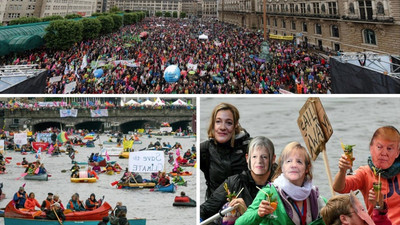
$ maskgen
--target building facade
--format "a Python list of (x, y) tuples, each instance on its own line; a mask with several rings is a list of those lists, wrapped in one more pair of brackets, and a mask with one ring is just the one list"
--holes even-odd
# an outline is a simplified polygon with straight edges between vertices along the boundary
[[(271, 34), (286, 35), (294, 35), (297, 43), (307, 43), (322, 49), (349, 51), (356, 52), (370, 51), (379, 53), (400, 55), (400, 45), (395, 43), (400, 43), (400, 0), (325, 0), (312, 1), (300, 0), (267, 0), (267, 28)], [(253, 29), (263, 29), (263, 0), (220, 0), (218, 6), (219, 20), (226, 22)]]
[[(57, 15), (64, 16), (68, 14), (79, 14), (83, 16), (90, 16), (96, 11), (96, 7), (97, 1), (95, 0), (9, 0), (5, 1), (1, 1), (0, 10), (0, 18), (2, 23), (6, 23), (12, 20), (23, 17), (31, 17), (33, 16), (41, 18), (43, 17)], [(4, 3), (4, 12), (2, 9)]]
[(202, 0), (201, 3), (202, 14), (202, 18), (217, 18), (217, 1), (215, 0)]

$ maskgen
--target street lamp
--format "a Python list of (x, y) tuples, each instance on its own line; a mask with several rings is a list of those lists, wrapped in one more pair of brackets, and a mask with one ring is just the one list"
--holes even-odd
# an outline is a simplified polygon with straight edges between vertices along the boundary
[(269, 62), (273, 59), (272, 58), (269, 52), (269, 44), (267, 40), (267, 28), (266, 23), (267, 25), (266, 10), (266, 0), (263, 0), (263, 28), (264, 30), (263, 34), (264, 40), (261, 44), (260, 49), (261, 49), (260, 54), (258, 58), (266, 60), (265, 61), (265, 62)]

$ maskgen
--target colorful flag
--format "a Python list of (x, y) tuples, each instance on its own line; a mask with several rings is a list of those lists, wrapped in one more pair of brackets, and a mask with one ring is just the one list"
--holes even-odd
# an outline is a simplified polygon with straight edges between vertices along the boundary
[(129, 140), (128, 142), (128, 140), (124, 140), (123, 143), (123, 147), (124, 151), (126, 149), (131, 149), (133, 145), (134, 141), (133, 140)]
[(106, 149), (106, 153), (105, 153), (107, 161), (110, 161), (110, 157), (107, 150)]
[(57, 140), (61, 143), (66, 143), (64, 142), (68, 141), (68, 137), (66, 133), (67, 132), (60, 132), (57, 137)]
[(36, 159), (40, 159), (41, 152), (41, 148), (40, 147), (35, 156)]

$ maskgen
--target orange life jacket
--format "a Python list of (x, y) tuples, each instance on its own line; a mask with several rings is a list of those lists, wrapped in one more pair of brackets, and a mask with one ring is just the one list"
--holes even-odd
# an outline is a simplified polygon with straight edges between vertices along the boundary
[(97, 206), (99, 205), (95, 205), (97, 203), (95, 202), (94, 202), (90, 199), (88, 199), (91, 205), (94, 205), (93, 207), (89, 207), (87, 203), (85, 206), (85, 209), (88, 210), (93, 210), (99, 207)]
[(45, 201), (46, 205), (45, 204), (45, 209), (50, 209), (50, 206), (55, 202), (52, 200), (50, 201), (46, 199)]

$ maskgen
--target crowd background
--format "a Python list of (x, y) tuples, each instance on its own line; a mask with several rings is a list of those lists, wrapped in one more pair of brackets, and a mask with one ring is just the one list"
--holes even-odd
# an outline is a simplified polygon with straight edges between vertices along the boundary
[[(270, 52), (273, 60), (267, 64), (256, 60), (259, 53), (263, 35), (261, 31), (255, 31), (212, 20), (165, 18), (148, 17), (136, 24), (123, 27), (119, 31), (105, 35), (98, 39), (77, 43), (67, 51), (57, 51), (44, 48), (30, 52), (25, 52), (18, 55), (0, 58), (0, 65), (9, 65), (38, 64), (37, 68), (46, 68), (48, 77), (46, 89), (46, 93), (53, 94), (60, 94), (65, 92), (66, 85), (76, 81), (76, 86), (71, 93), (94, 94), (123, 94), (127, 93), (136, 94), (154, 93), (161, 94), (224, 94), (243, 93), (247, 94), (260, 93), (279, 93), (281, 89), (295, 93), (330, 93), (330, 70), (328, 61), (312, 48), (302, 45), (297, 45), (293, 42), (270, 40)], [(176, 83), (167, 83), (163, 77), (164, 68), (172, 64), (178, 65), (181, 70), (181, 77)], [(201, 34), (207, 35), (209, 39), (198, 39)], [(49, 81), (53, 77), (61, 77), (59, 81)], [(102, 73), (95, 73), (96, 69), (102, 67)], [(145, 31), (147, 35), (139, 35)]]

